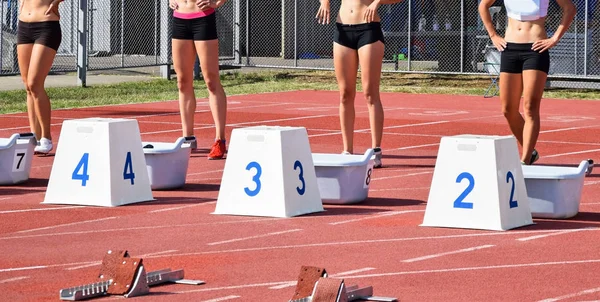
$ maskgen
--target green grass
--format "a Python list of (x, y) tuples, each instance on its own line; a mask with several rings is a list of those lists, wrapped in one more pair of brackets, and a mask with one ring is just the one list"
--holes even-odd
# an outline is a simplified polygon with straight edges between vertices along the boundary
[[(107, 85), (96, 85), (84, 88), (76, 87), (45, 88), (51, 99), (53, 109), (64, 108), (75, 108), (100, 105), (149, 102), (178, 99), (176, 80), (152, 79), (153, 80)], [(266, 70), (259, 72), (230, 72), (222, 74), (221, 79), (226, 92), (229, 95), (296, 90), (337, 90), (335, 75), (332, 71), (300, 71), (284, 70), (276, 71)], [(381, 91), (390, 92), (423, 93), (474, 95), (482, 96), (491, 81), (488, 77), (411, 74), (399, 74), (383, 73), (381, 83)], [(10, 91), (0, 91), (0, 114), (26, 111), (26, 95), (23, 89)], [(572, 89), (554, 89), (546, 89), (544, 97), (549, 98), (578, 99), (600, 99), (600, 91), (596, 90)], [(194, 83), (197, 98), (207, 97), (206, 85), (201, 80)], [(357, 79), (357, 90), (361, 90), (360, 78)]]

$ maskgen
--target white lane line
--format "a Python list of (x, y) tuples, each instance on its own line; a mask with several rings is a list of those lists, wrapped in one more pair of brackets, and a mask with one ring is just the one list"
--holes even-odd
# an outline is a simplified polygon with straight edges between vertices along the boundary
[(378, 218), (402, 214), (419, 212), (423, 212), (426, 210), (406, 210), (402, 211), (396, 211), (386, 212), (381, 214), (377, 214), (364, 217), (357, 218), (335, 222), (329, 223), (331, 225), (337, 225), (349, 223), (366, 220), (371, 219), (376, 219)]
[[(68, 271), (76, 270), (89, 267), (100, 265), (102, 264), (102, 261), (95, 261), (91, 263), (78, 266), (68, 268), (64, 269)], [(139, 256), (141, 258), (151, 256), (155, 256), (164, 254), (177, 252), (179, 250), (168, 250), (166, 251), (151, 253), (144, 254)]]
[(390, 150), (406, 150), (419, 148), (428, 147), (437, 146), (441, 143), (430, 143), (432, 144), (427, 144), (419, 145), (409, 146), (392, 149)]
[(216, 245), (234, 242), (242, 241), (252, 239), (261, 238), (265, 237), (278, 235), (295, 232), (303, 230), (301, 229), (293, 229), (291, 230), (282, 231), (278, 232), (274, 232), (265, 234), (246, 237), (232, 239), (223, 241), (208, 243), (208, 245)]
[(0, 284), (12, 282), (17, 281), (23, 280), (31, 277), (27, 276), (20, 276), (22, 277), (17, 277), (1, 280), (0, 279)]
[(550, 158), (563, 156), (570, 155), (582, 154), (587, 153), (596, 152), (600, 151), (600, 149), (589, 149), (591, 150), (586, 150), (571, 152), (548, 155), (547, 155), (543, 157)]
[(296, 286), (297, 282), (298, 281), (295, 281), (291, 282), (284, 282), (278, 285), (272, 286), (268, 288), (271, 289), (275, 290), (287, 288), (291, 287)]
[(421, 270), (413, 271), (403, 271), (383, 273), (374, 274), (358, 275), (347, 276), (346, 278), (369, 278), (384, 277), (404, 275), (426, 274), (435, 273), (463, 272), (466, 271), (477, 271), (495, 269), (521, 268), (530, 267), (550, 266), (555, 265), (572, 265), (581, 264), (600, 263), (600, 259), (590, 259), (586, 260), (572, 260), (548, 262), (527, 263), (515, 264), (493, 265), (485, 266), (465, 267), (442, 269)]
[(94, 266), (99, 265), (103, 264), (102, 263), (101, 261), (95, 261), (95, 262), (78, 266), (68, 268), (64, 269), (68, 271), (76, 270), (80, 269)]
[(414, 176), (427, 174), (431, 174), (434, 172), (432, 171), (425, 171), (423, 172), (411, 173), (407, 174), (403, 174), (399, 175), (389, 176), (374, 178), (371, 180), (374, 181), (383, 180), (388, 179), (397, 178)]
[(402, 191), (419, 190), (423, 190), (430, 189), (430, 187), (411, 187), (407, 188), (399, 188), (381, 189), (369, 189), (370, 192), (376, 192), (393, 191)]
[(349, 271), (342, 272), (331, 275), (329, 276), (332, 277), (339, 277), (351, 275), (367, 271), (373, 270), (376, 268), (367, 267), (365, 268), (357, 269)]
[(259, 287), (264, 287), (275, 286), (280, 285), (286, 283), (297, 282), (295, 281), (283, 281), (279, 282), (268, 282), (264, 283), (248, 284), (229, 286), (218, 287), (210, 288), (206, 288), (193, 290), (179, 291), (172, 292), (172, 293), (181, 294), (192, 293), (196, 292), (215, 291), (225, 290), (238, 289), (248, 288)]
[(10, 268), (0, 269), (0, 273), (5, 272), (21, 271), (30, 270), (43, 269), (51, 267), (51, 266), (44, 265), (42, 266), (32, 266), (24, 267)]
[[(40, 211), (44, 211), (61, 210), (79, 208), (85, 208), (85, 206), (66, 206), (64, 207), (43, 208), (24, 209), (20, 210), (8, 210), (0, 211), (0, 214), (21, 213), (31, 212)], [(9, 197), (4, 199), (18, 198), (17, 197), (19, 196), (15, 196), (13, 197)]]
[(544, 299), (537, 302), (552, 302), (566, 299), (573, 298), (584, 295), (591, 294), (598, 292), (600, 292), (600, 287), (596, 288), (594, 288), (585, 290), (578, 292), (557, 297)]
[[(488, 266), (466, 267), (443, 269), (408, 271), (361, 275), (356, 275), (346, 276), (345, 279), (371, 278), (404, 275), (414, 275), (438, 273), (446, 273), (468, 271), (475, 271), (495, 269), (520, 268), (556, 265), (579, 264), (600, 263), (600, 259), (591, 259), (589, 260), (577, 260), (569, 261), (547, 262), (535, 263), (513, 264)], [(218, 291), (225, 290), (249, 288), (277, 286), (286, 283), (291, 283), (297, 281), (282, 281), (278, 282), (272, 282), (236, 285), (232, 286), (207, 288), (197, 289), (193, 290), (179, 291), (174, 293), (181, 294), (199, 292)]]
[(71, 235), (91, 234), (95, 233), (116, 232), (127, 231), (156, 229), (165, 228), (188, 227), (194, 227), (208, 225), (234, 224), (239, 223), (259, 222), (264, 221), (272, 221), (279, 220), (285, 218), (259, 218), (255, 219), (239, 220), (231, 221), (217, 222), (201, 223), (197, 223), (174, 225), (143, 226), (139, 227), (131, 227), (111, 229), (101, 229), (81, 231), (75, 231), (55, 233), (50, 233), (29, 235), (25, 235), (6, 237), (0, 237), (0, 240), (16, 239), (20, 239), (42, 237), (62, 236)]
[(483, 245), (479, 246), (468, 248), (452, 251), (440, 253), (424, 256), (408, 259), (401, 261), (408, 263), (420, 261), (444, 256), (462, 253), (470, 252), (487, 248), (494, 247), (494, 245)]
[(600, 228), (594, 227), (590, 227), (582, 229), (563, 230), (550, 233), (520, 238), (519, 238), (515, 240), (522, 241), (526, 241), (538, 239), (553, 236), (559, 235), (576, 232), (583, 231), (587, 229), (600, 229)]
[(188, 208), (205, 205), (217, 203), (213, 201), (214, 202), (204, 202), (196, 204), (182, 206), (167, 208), (154, 210), (147, 212), (150, 213), (155, 213), (169, 211), (183, 209)]
[(560, 132), (564, 131), (577, 130), (581, 129), (597, 127), (599, 125), (590, 125), (586, 126), (581, 126), (575, 127), (563, 128), (547, 130), (540, 131), (540, 134), (547, 133)]
[(206, 302), (217, 302), (230, 300), (238, 298), (240, 298), (240, 296), (232, 295), (224, 297), (223, 297), (207, 300), (203, 301)]
[(219, 172), (223, 172), (225, 170), (221, 169), (219, 170), (215, 170), (207, 171), (192, 173), (188, 173), (187, 176), (198, 175), (206, 174), (210, 174)]
[[(516, 234), (524, 234), (547, 233), (552, 231), (546, 230), (533, 230), (529, 231), (503, 232), (488, 232), (464, 234), (435, 236), (413, 237), (409, 237), (382, 239), (359, 240), (353, 241), (340, 241), (292, 245), (266, 246), (238, 249), (207, 251), (169, 254), (153, 256), (148, 258), (173, 257), (194, 256), (198, 255), (215, 254), (233, 253), (290, 249), (306, 248), (330, 246), (353, 245), (359, 245), (379, 243), (385, 243), (409, 241), (439, 240), (443, 239), (466, 238), (482, 237), (501, 236), (512, 236)], [(0, 269), (0, 272), (4, 272), (28, 270), (79, 265), (93, 263), (93, 261), (69, 263), (43, 265)], [(580, 263), (591, 263), (600, 262), (600, 259), (594, 259), (592, 260), (587, 260), (571, 262), (563, 262), (563, 264)], [(294, 281), (270, 282), (269, 286), (281, 284), (287, 282), (292, 282)], [(598, 229), (592, 228), (581, 229), (589, 231), (595, 231)], [(176, 226), (169, 225), (164, 227), (172, 228)], [(104, 230), (111, 232), (116, 230)], [(130, 230), (127, 228), (121, 230)]]
[(105, 218), (82, 221), (70, 223), (57, 225), (44, 227), (26, 230), (18, 231), (14, 233), (25, 233), (37, 231), (44, 230), (52, 229), (66, 226), (70, 226), (88, 223), (103, 221), (108, 220), (116, 219), (118, 217), (107, 217)]
[[(366, 267), (368, 268), (364, 268), (343, 272), (338, 273), (328, 276), (333, 278), (346, 276), (350, 275), (367, 271), (373, 270), (376, 268)], [(285, 282), (279, 285), (269, 287), (269, 289), (274, 289), (274, 290), (286, 288), (296, 286), (297, 282), (298, 281), (294, 281), (292, 282)]]
[(143, 254), (139, 256), (140, 258), (145, 257), (149, 257), (153, 256), (162, 255), (164, 254), (177, 252), (179, 250), (165, 250), (167, 251), (163, 251), (150, 253)]

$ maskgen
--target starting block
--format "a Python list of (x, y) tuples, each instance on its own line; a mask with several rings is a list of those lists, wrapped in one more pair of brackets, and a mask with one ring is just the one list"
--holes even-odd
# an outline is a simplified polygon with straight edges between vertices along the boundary
[(136, 120), (130, 119), (96, 118), (67, 120), (63, 123), (45, 197), (44, 204), (67, 204), (112, 207), (133, 203), (153, 200), (138, 124)]
[(151, 188), (153, 190), (172, 189), (179, 188), (185, 185), (189, 161), (191, 150), (189, 142), (193, 138), (179, 137), (175, 143), (153, 142), (142, 142)]
[(533, 224), (529, 200), (527, 193), (516, 140), (513, 136), (496, 136), (458, 135), (442, 137), (440, 145), (422, 226), (449, 227), (460, 228), (494, 230), (502, 231), (510, 229)]
[(146, 273), (142, 258), (131, 258), (127, 251), (118, 251), (114, 253), (110, 249), (103, 259), (98, 277), (100, 281), (86, 285), (73, 287), (59, 290), (60, 300), (77, 301), (100, 297), (110, 295), (122, 295), (127, 298), (145, 295), (150, 292), (150, 287), (166, 283), (175, 283), (195, 285), (205, 284), (205, 281), (183, 279), (184, 274), (182, 270), (171, 271), (171, 269), (167, 269)]
[(30, 174), (32, 158), (36, 144), (36, 140), (33, 133), (24, 133), (22, 134), (14, 134), (9, 138), (0, 138), (0, 185), (10, 185), (22, 183), (28, 180)]
[(344, 279), (329, 278), (325, 269), (309, 266), (302, 266), (301, 271), (299, 275), (295, 292), (292, 298), (289, 302), (345, 302), (362, 300), (373, 301), (392, 302), (399, 301), (395, 298), (389, 297), (379, 297), (373, 296), (373, 287), (371, 286), (360, 288), (355, 285), (346, 287)]
[(352, 155), (315, 153), (312, 155), (315, 167), (316, 175), (323, 204), (349, 204), (362, 202), (367, 198), (371, 180), (374, 162), (372, 158), (373, 153), (373, 149), (368, 149), (364, 155)]
[(549, 218), (564, 219), (574, 217), (579, 211), (579, 207), (585, 176), (591, 174), (593, 167), (593, 160), (589, 159), (581, 162), (577, 168), (569, 167), (544, 166), (536, 165), (523, 166), (523, 172), (531, 209), (532, 216), (536, 218)]
[(288, 217), (323, 211), (323, 206), (318, 187), (313, 160), (306, 129), (302, 127), (257, 126), (253, 127), (233, 129), (231, 136), (228, 155), (224, 170), (215, 210), (213, 214), (220, 214), (273, 217)]

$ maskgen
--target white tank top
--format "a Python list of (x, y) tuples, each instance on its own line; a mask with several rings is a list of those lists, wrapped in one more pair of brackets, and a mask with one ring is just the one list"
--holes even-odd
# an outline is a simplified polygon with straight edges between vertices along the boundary
[(549, 0), (504, 0), (504, 4), (507, 11), (507, 16), (511, 18), (515, 19), (519, 21), (532, 21), (546, 16), (547, 14), (549, 4)]

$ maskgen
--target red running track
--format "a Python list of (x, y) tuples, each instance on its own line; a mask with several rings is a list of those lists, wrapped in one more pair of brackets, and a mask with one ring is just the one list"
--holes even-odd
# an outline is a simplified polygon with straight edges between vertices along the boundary
[[(596, 171), (586, 178), (579, 215), (569, 220), (534, 219), (535, 225), (504, 232), (421, 227), (439, 143), (441, 136), (463, 134), (509, 135), (509, 130), (500, 111), (498, 98), (384, 93), (383, 98), (386, 111), (383, 169), (375, 170), (368, 200), (356, 205), (325, 205), (326, 212), (285, 219), (212, 215), (225, 161), (207, 161), (205, 149), (192, 154), (185, 188), (178, 190), (153, 192), (156, 201), (113, 208), (41, 205), (54, 157), (34, 157), (29, 183), (0, 189), (0, 294), (8, 301), (57, 301), (59, 289), (92, 282), (104, 253), (110, 249), (126, 249), (135, 257), (143, 256), (147, 270), (184, 268), (187, 278), (205, 280), (205, 285), (165, 285), (151, 289), (151, 295), (141, 298), (150, 301), (287, 301), (292, 295), (297, 274), (302, 265), (323, 266), (335, 277), (344, 277), (348, 283), (374, 286), (376, 296), (395, 296), (402, 301), (576, 301), (600, 299), (600, 242), (599, 238), (600, 212), (600, 179)], [(229, 97), (228, 136), (233, 128), (257, 125), (285, 125), (307, 127), (313, 152), (341, 152), (337, 92), (294, 91)], [(541, 156), (539, 164), (576, 166), (583, 159), (598, 159), (600, 154), (600, 102), (544, 99), (543, 103), (542, 130), (537, 147)], [(87, 117), (124, 117), (138, 119), (143, 141), (173, 141), (181, 135), (177, 102), (166, 102), (54, 111), (52, 132), (56, 143), (63, 120)], [(207, 100), (199, 100), (196, 117), (199, 146), (208, 148), (215, 135)], [(358, 95), (355, 152), (363, 152), (370, 144), (367, 108)], [(0, 137), (28, 131), (26, 114), (0, 115)]]

